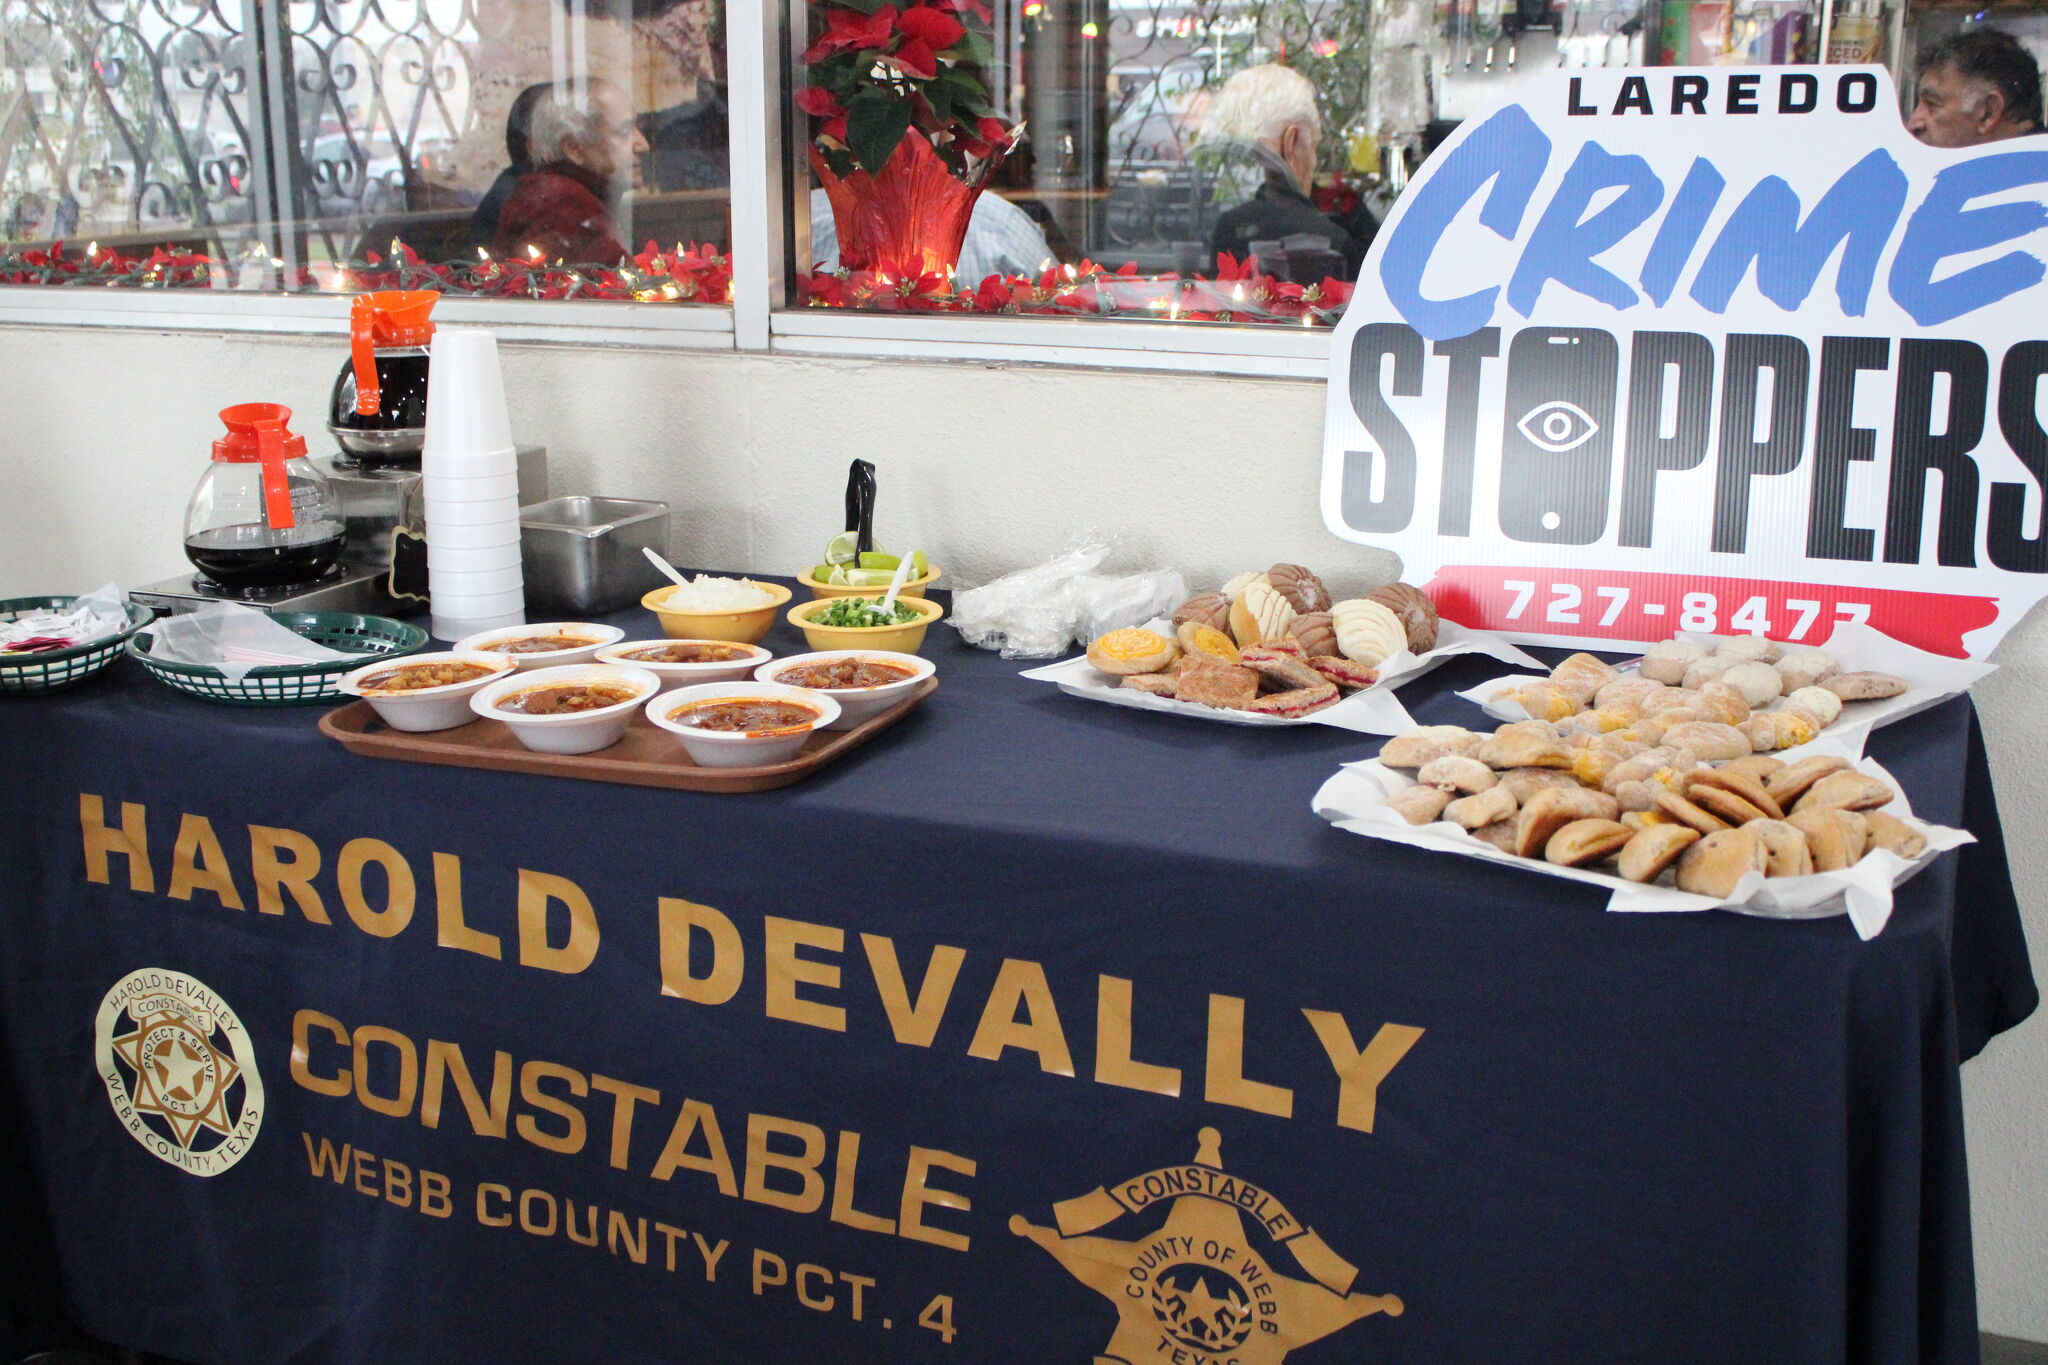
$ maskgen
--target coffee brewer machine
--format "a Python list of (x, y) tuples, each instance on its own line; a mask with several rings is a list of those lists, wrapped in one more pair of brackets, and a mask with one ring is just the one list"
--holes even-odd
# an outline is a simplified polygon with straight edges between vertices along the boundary
[[(434, 291), (387, 291), (360, 295), (351, 303), (351, 352), (333, 385), (327, 426), (340, 450), (309, 459), (305, 440), (284, 428), (290, 410), (271, 404), (242, 404), (222, 412), (228, 429), (188, 510), (186, 550), (197, 571), (134, 590), (130, 597), (163, 613), (187, 612), (213, 600), (232, 600), (270, 609), (405, 615), (427, 605), (420, 462), (424, 440)], [(548, 499), (546, 449), (522, 445), (517, 452), (519, 503), (526, 507)], [(281, 476), (289, 490), (289, 509), (274, 491)], [(303, 501), (310, 511), (305, 517), (293, 512)]]

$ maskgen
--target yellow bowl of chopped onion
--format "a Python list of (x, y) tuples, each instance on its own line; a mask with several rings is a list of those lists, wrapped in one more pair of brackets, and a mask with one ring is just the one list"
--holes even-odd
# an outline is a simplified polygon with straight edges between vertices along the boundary
[(700, 575), (687, 587), (670, 584), (649, 591), (640, 603), (658, 617), (664, 634), (670, 638), (712, 640), (756, 644), (773, 626), (778, 610), (793, 597), (789, 587), (747, 579), (716, 578)]

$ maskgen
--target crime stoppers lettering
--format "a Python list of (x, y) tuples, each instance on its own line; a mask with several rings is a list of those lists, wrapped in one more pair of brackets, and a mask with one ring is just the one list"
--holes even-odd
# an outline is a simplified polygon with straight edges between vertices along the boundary
[(253, 1145), (263, 1117), (263, 1088), (249, 1035), (234, 1012), (204, 982), (167, 968), (144, 968), (118, 981), (100, 1004), (95, 1027), (97, 1065), (117, 1118), (134, 1139), (158, 1158), (198, 1177), (217, 1176), (237, 1163)]
[[(1193, 1164), (1150, 1171), (1054, 1206), (1055, 1227), (1039, 1226), (1018, 1214), (1009, 1220), (1010, 1231), (1044, 1248), (1070, 1275), (1115, 1304), (1119, 1322), (1097, 1365), (1166, 1362), (1170, 1365), (1279, 1365), (1288, 1353), (1376, 1313), (1398, 1318), (1405, 1306), (1397, 1295), (1351, 1292), (1357, 1272), (1271, 1193), (1222, 1171), (1219, 1130), (1204, 1127)], [(1157, 1232), (1122, 1241), (1092, 1234), (1127, 1215), (1142, 1215), (1157, 1204), (1169, 1210)], [(1247, 1217), (1270, 1246), (1280, 1248), (1305, 1280), (1276, 1271), (1246, 1229)]]

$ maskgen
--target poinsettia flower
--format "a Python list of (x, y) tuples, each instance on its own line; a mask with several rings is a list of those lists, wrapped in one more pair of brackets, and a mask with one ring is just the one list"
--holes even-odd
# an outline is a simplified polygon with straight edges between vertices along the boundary
[(937, 76), (937, 60), (933, 49), (921, 39), (910, 37), (892, 54), (886, 55), (883, 60), (898, 67), (906, 73), (925, 79), (931, 79)]
[(1241, 262), (1228, 252), (1218, 252), (1216, 256), (1217, 277), (1218, 281), (1233, 281), (1250, 280), (1256, 277), (1258, 269), (1258, 259), (1256, 255), (1249, 255)]
[(962, 39), (966, 31), (961, 23), (943, 10), (930, 5), (917, 5), (903, 9), (896, 26), (910, 38), (920, 40), (935, 52), (950, 48)]
[(1012, 140), (1012, 128), (1001, 119), (993, 116), (984, 116), (979, 119), (976, 130), (983, 141), (993, 144), (1006, 145)]
[(893, 6), (884, 5), (869, 16), (850, 9), (836, 9), (829, 12), (827, 32), (803, 54), (804, 61), (814, 64), (839, 51), (858, 51), (882, 47), (892, 39), (896, 30), (897, 12)]
[(796, 96), (796, 103), (806, 113), (816, 117), (827, 118), (843, 114), (845, 110), (838, 99), (829, 89), (819, 86), (810, 86), (799, 91)]
[(964, 12), (972, 13), (984, 24), (992, 23), (993, 15), (991, 8), (982, 0), (935, 0), (939, 8), (955, 13)]
[(841, 147), (846, 146), (848, 136), (847, 117), (842, 113), (827, 120), (819, 130), (819, 140), (835, 144)]

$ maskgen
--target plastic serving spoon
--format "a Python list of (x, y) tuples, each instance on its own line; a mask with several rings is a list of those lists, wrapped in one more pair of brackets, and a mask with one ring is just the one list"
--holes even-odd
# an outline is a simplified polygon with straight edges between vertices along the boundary
[(880, 609), (884, 622), (893, 621), (893, 611), (900, 591), (907, 578), (915, 556), (906, 554), (901, 559), (894, 573), (886, 594), (881, 604)]
[(691, 586), (682, 574), (652, 547), (643, 547), (643, 551), (647, 558), (667, 577), (679, 587), (687, 589)]

